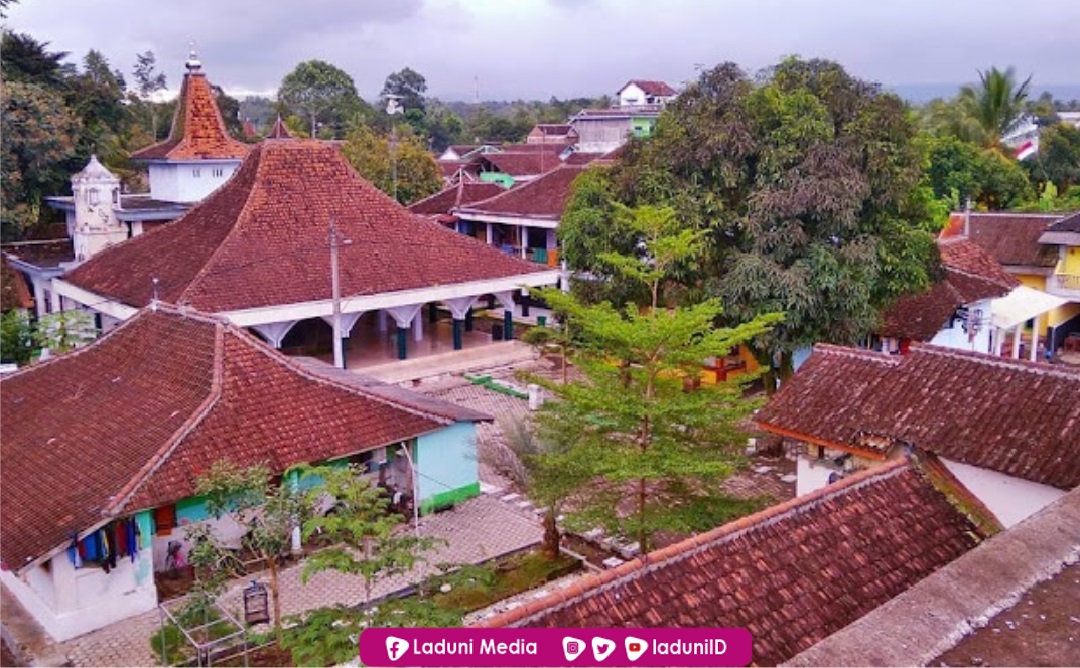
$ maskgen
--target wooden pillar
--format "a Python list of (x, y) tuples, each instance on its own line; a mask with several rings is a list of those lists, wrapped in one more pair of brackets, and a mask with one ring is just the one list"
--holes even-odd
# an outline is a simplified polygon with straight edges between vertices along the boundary
[(453, 349), (456, 350), (461, 350), (463, 346), (462, 333), (462, 327), (463, 321), (456, 318), (452, 319)]
[(465, 331), (469, 332), (473, 331), (473, 311), (471, 307), (466, 311), (464, 319)]
[(407, 358), (407, 340), (408, 328), (398, 326), (396, 331), (397, 345), (397, 356), (399, 360), (403, 360)]
[(504, 310), (504, 340), (508, 341), (513, 339), (513, 312), (510, 310)]

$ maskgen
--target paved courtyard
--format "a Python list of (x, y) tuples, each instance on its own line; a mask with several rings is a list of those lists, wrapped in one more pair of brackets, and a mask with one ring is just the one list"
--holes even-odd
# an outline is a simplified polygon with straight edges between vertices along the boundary
[[(376, 583), (372, 596), (378, 597), (403, 589), (435, 570), (434, 565), (441, 563), (478, 563), (537, 544), (542, 537), (542, 530), (535, 516), (487, 494), (459, 505), (451, 510), (421, 519), (421, 535), (444, 538), (448, 543), (430, 554), (426, 563), (406, 574), (385, 578)], [(76, 666), (138, 666), (155, 665), (160, 662), (150, 649), (149, 639), (159, 626), (158, 612), (154, 610), (61, 644), (58, 649)], [(306, 585), (300, 581), (301, 564), (287, 567), (281, 574), (281, 595), (283, 614), (288, 615), (335, 604), (356, 605), (364, 601), (363, 578), (332, 572), (323, 572), (311, 578)], [(237, 581), (221, 599), (227, 609), (235, 611), (242, 608), (242, 590), (249, 580)]]

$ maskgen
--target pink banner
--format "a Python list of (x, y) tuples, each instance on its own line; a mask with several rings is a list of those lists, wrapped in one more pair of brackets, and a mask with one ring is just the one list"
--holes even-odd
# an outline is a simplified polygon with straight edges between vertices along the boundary
[(479, 629), (464, 628), (442, 629), (374, 629), (363, 630), (360, 639), (360, 661), (368, 667), (488, 667), (637, 666), (647, 667), (746, 666), (752, 661), (752, 637), (745, 628), (656, 628), (652, 629), (604, 628), (546, 629), (521, 628)]

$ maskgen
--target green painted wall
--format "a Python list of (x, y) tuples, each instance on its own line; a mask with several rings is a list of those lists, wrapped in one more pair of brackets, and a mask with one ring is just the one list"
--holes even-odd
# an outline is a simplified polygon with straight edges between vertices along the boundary
[(506, 188), (511, 188), (514, 184), (514, 178), (508, 174), (497, 172), (481, 172), (479, 175), (481, 183), (497, 183)]
[(426, 512), (439, 507), (443, 507), (479, 495), (478, 461), (476, 454), (476, 426), (472, 423), (457, 423), (440, 431), (419, 437), (415, 457), (419, 475), (419, 494), (422, 510)]
[(642, 137), (650, 136), (656, 121), (656, 118), (633, 118), (631, 123), (633, 136)]

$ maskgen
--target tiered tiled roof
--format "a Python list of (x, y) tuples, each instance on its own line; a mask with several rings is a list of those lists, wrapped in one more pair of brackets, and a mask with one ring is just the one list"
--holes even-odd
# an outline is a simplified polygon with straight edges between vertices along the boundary
[(977, 529), (917, 470), (900, 461), (881, 470), (858, 474), (833, 485), (641, 557), (613, 569), (582, 578), (568, 588), (487, 621), (484, 626), (552, 627), (746, 627), (754, 637), (754, 664), (771, 666), (790, 658), (886, 602), (975, 546), (981, 538)]
[(65, 280), (99, 295), (133, 306), (148, 305), (153, 293), (152, 278), (157, 278), (159, 299), (213, 313), (250, 308), (326, 300), (331, 293), (329, 263), (328, 234), (331, 218), (341, 236), (353, 242), (340, 248), (342, 296), (351, 297), (536, 273), (536, 266), (413, 215), (356, 174), (339, 150), (316, 140), (263, 141), (229, 181), (177, 221), (109, 248), (65, 276)]
[(663, 97), (676, 96), (678, 92), (664, 81), (648, 80), (631, 80), (620, 89), (620, 92), (631, 85), (635, 85), (648, 95)]
[(561, 218), (571, 191), (572, 182), (585, 170), (582, 166), (564, 165), (532, 181), (513, 188), (492, 198), (466, 206), (460, 207), (455, 211), (465, 218), (470, 214), (483, 214), (557, 220)]
[[(967, 236), (1004, 266), (1027, 267), (1053, 267), (1057, 261), (1057, 250), (1052, 246), (1040, 245), (1039, 238), (1051, 224), (1063, 217), (1059, 214), (1023, 213), (981, 213), (971, 212), (969, 222)], [(951, 214), (949, 221), (942, 235), (944, 237), (964, 235), (964, 212)]]
[(289, 130), (282, 120), (280, 115), (278, 115), (266, 135), (266, 139), (293, 139), (294, 135)]
[(964, 237), (950, 237), (938, 240), (938, 248), (945, 271), (945, 277), (923, 293), (901, 297), (883, 314), (883, 325), (879, 331), (879, 335), (928, 342), (944, 327), (959, 307), (983, 300), (1002, 297), (1021, 284), (1016, 278), (1004, 270), (998, 262), (980, 247)]
[(169, 139), (132, 153), (132, 160), (167, 160), (240, 159), (247, 155), (251, 147), (230, 137), (218, 108), (211, 85), (196, 61), (189, 61), (189, 71), (185, 74), (173, 119)]
[(756, 416), (757, 424), (769, 431), (808, 442), (873, 455), (893, 445), (910, 445), (944, 458), (1067, 490), (1080, 484), (1080, 369), (996, 357), (914, 343), (908, 354), (899, 356), (819, 344), (809, 359)]
[(18, 568), (70, 540), (71, 532), (89, 530), (110, 517), (167, 504), (192, 495), (197, 476), (217, 460), (228, 459), (243, 467), (265, 462), (277, 474), (294, 464), (340, 457), (402, 441), (453, 424), (453, 419), (400, 403), (358, 387), (328, 379), (275, 352), (241, 330), (214, 319), (161, 306), (157, 311), (145, 310), (91, 346), (0, 379), (2, 478), (0, 489), (0, 556), (8, 567)]
[(459, 181), (458, 183), (428, 197), (414, 203), (407, 208), (412, 212), (420, 215), (431, 216), (449, 214), (453, 208), (484, 200), (505, 192), (507, 189), (496, 183), (470, 183)]

